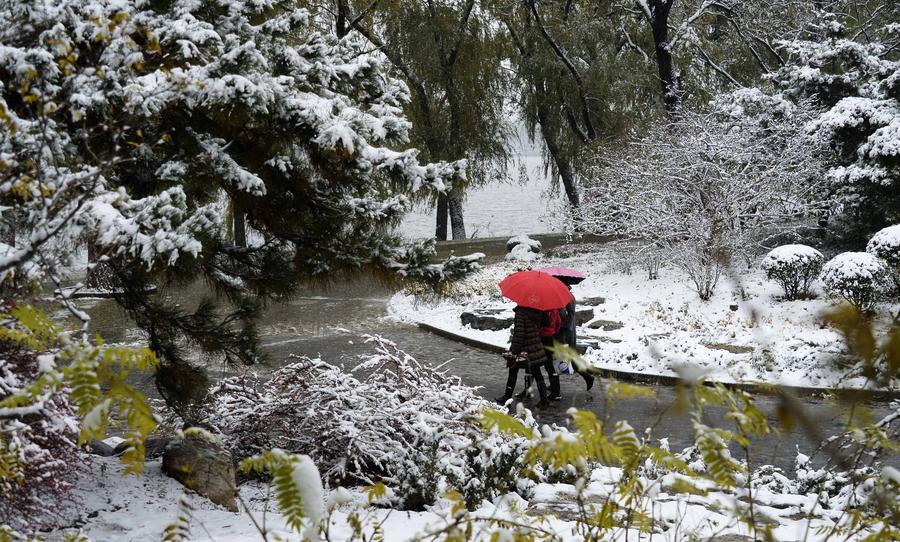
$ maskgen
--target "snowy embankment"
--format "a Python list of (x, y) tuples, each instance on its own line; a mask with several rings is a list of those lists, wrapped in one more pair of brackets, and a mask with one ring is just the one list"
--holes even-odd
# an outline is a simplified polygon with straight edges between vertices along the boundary
[[(782, 302), (778, 285), (766, 279), (762, 271), (752, 269), (734, 277), (723, 277), (711, 301), (700, 301), (688, 278), (675, 268), (662, 268), (658, 280), (648, 280), (645, 271), (636, 266), (630, 273), (622, 269), (621, 258), (608, 249), (566, 258), (546, 258), (525, 264), (535, 268), (556, 265), (576, 268), (586, 274), (588, 279), (572, 288), (580, 309), (589, 308), (587, 301), (593, 303), (593, 319), (578, 328), (579, 341), (589, 347), (584, 359), (596, 367), (651, 376), (677, 376), (685, 366), (701, 370), (709, 380), (731, 383), (763, 382), (810, 388), (857, 388), (867, 385), (862, 377), (850, 377), (835, 362), (848, 353), (840, 333), (824, 324), (822, 315), (833, 306), (833, 301), (825, 297), (819, 284), (813, 284), (814, 299)], [(456, 295), (442, 300), (426, 300), (407, 293), (396, 294), (389, 303), (392, 317), (414, 324), (423, 323), (496, 346), (508, 346), (509, 330), (494, 331), (473, 329), (460, 321), (461, 312), (488, 311), (501, 318), (511, 316), (514, 304), (500, 297), (496, 284), (507, 274), (516, 270), (518, 264), (507, 262), (486, 267), (476, 276), (459, 285)], [(885, 307), (896, 312), (897, 307)]]
[[(249, 482), (239, 487), (242, 512), (230, 512), (183, 488), (179, 483), (163, 474), (159, 460), (147, 462), (143, 477), (122, 475), (118, 458), (91, 457), (88, 473), (80, 479), (73, 500), (79, 504), (71, 513), (71, 525), (92, 540), (161, 540), (167, 527), (176, 523), (178, 516), (185, 516), (190, 540), (223, 542), (263, 540), (255, 524), (266, 529), (270, 540), (279, 535), (286, 540), (296, 540), (273, 502), (267, 501), (268, 487), (263, 483)], [(688, 533), (701, 538), (729, 534), (748, 534), (746, 526), (734, 520), (734, 511), (742, 507), (741, 494), (712, 491), (705, 495), (680, 494), (670, 490), (676, 475), (668, 474), (649, 482), (654, 486), (653, 503), (644, 503), (653, 520), (653, 538), (660, 541), (683, 540)], [(378, 523), (387, 542), (428, 539), (429, 535), (443, 530), (454, 521), (451, 502), (443, 499), (423, 512), (398, 511), (378, 504), (370, 507), (364, 490), (347, 491), (341, 489), (325, 494), (326, 513), (330, 513), (329, 540), (350, 540), (353, 533), (349, 518), (354, 513), (363, 518), (369, 537)], [(469, 513), (472, 518), (505, 519), (553, 533), (566, 542), (585, 539), (576, 530), (578, 512), (573, 484), (541, 483), (533, 487), (527, 500), (514, 493), (501, 496)], [(769, 476), (769, 484), (754, 490), (757, 516), (772, 526), (776, 540), (820, 540), (816, 528), (833, 526), (841, 517), (840, 504), (848, 495), (832, 499), (834, 507), (827, 506), (816, 494), (791, 494), (783, 476)], [(598, 503), (608, 498), (621, 473), (618, 468), (600, 467), (594, 470), (583, 496), (585, 502)], [(608, 540), (645, 539), (649, 535), (634, 529), (617, 529)], [(498, 526), (480, 522), (483, 529), (473, 540), (489, 540)]]

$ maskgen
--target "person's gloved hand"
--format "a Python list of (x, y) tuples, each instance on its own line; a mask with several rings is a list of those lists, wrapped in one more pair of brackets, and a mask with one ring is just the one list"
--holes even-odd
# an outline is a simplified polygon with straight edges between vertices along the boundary
[(512, 367), (516, 364), (517, 360), (517, 356), (509, 351), (501, 353), (501, 357), (506, 361), (507, 368)]

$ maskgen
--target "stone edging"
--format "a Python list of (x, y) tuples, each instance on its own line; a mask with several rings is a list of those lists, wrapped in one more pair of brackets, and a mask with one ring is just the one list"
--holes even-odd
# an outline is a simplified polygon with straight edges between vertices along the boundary
[[(604, 378), (613, 378), (624, 381), (652, 385), (674, 385), (679, 381), (678, 377), (667, 375), (644, 374), (605, 368), (598, 368), (599, 375)], [(442, 337), (482, 350), (499, 354), (503, 352), (505, 348), (443, 329), (420, 321), (417, 326), (421, 329)], [(856, 392), (861, 390), (789, 386), (779, 387), (798, 395), (813, 396), (820, 396), (830, 393), (842, 394)], [(738, 389), (754, 393), (771, 394), (774, 392), (761, 385), (749, 383), (736, 383), (722, 382), (724, 386), (733, 389)], [(881, 391), (867, 390), (870, 399), (877, 401), (887, 401), (900, 398), (900, 391), (885, 390)]]

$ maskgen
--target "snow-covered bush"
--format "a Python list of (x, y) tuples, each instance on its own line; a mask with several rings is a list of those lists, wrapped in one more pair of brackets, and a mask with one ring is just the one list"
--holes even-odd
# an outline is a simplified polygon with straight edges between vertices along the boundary
[(809, 246), (797, 244), (779, 246), (770, 251), (762, 261), (761, 266), (768, 278), (779, 283), (783, 290), (786, 299), (791, 300), (809, 296), (809, 287), (819, 274), (824, 262), (824, 256), (817, 250)]
[(275, 448), (313, 456), (326, 478), (347, 479), (371, 483), (379, 479), (398, 480), (401, 476), (400, 468), (406, 456), (427, 443), (422, 444), (423, 427), (441, 427), (441, 454), (469, 444), (469, 421), (478, 411), (490, 407), (490, 403), (478, 397), (474, 388), (463, 385), (459, 379), (420, 363), (385, 339), (371, 337), (377, 351), (349, 373), (320, 359), (299, 358), (277, 371), (264, 383), (253, 374), (226, 378), (211, 389), (210, 421), (235, 456), (244, 457)]
[(56, 390), (38, 403), (17, 408), (3, 405), (4, 400), (23, 392), (25, 387), (52, 367), (52, 356), (36, 354), (7, 341), (0, 341), (0, 523), (23, 529), (33, 529), (42, 525), (31, 524), (31, 519), (40, 517), (40, 523), (55, 521), (53, 511), (59, 509), (60, 500), (65, 498), (81, 471), (83, 464), (78, 447), (78, 419), (65, 390)]
[(866, 248), (867, 252), (883, 259), (890, 268), (888, 271), (892, 279), (894, 285), (895, 293), (900, 294), (900, 224), (884, 228), (876, 233), (869, 241)]
[(527, 499), (531, 481), (521, 476), (522, 471), (528, 466), (525, 460), (526, 454), (533, 444), (521, 439), (504, 439), (495, 434), (484, 435), (473, 430), (471, 436), (471, 444), (462, 451), (463, 459), (454, 461), (450, 468), (445, 469), (448, 485), (459, 491), (470, 510), (475, 510), (484, 500), (491, 500), (498, 496), (510, 493), (518, 493)]
[(862, 311), (871, 309), (877, 298), (880, 286), (880, 281), (884, 278), (885, 266), (882, 260), (871, 254), (863, 252), (846, 252), (837, 255), (823, 266), (821, 278), (827, 292), (833, 295), (839, 296)]

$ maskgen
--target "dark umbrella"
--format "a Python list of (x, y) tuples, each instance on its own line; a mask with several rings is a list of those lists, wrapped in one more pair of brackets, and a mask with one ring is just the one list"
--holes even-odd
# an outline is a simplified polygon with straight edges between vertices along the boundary
[(580, 272), (572, 268), (560, 267), (549, 267), (547, 268), (539, 269), (538, 271), (550, 274), (566, 284), (573, 285), (582, 282), (586, 277)]

